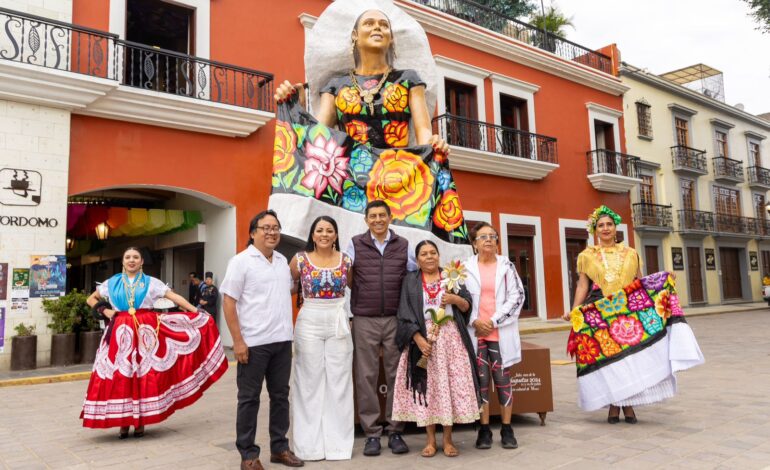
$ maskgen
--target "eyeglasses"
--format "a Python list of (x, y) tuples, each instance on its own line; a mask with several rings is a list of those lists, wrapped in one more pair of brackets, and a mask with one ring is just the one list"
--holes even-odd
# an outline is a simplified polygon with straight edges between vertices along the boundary
[(476, 237), (477, 240), (486, 241), (486, 240), (497, 241), (499, 237), (496, 235), (480, 235)]
[(256, 229), (260, 229), (264, 231), (263, 232), (267, 234), (272, 233), (276, 233), (280, 234), (281, 232), (281, 227), (277, 226), (257, 226)]

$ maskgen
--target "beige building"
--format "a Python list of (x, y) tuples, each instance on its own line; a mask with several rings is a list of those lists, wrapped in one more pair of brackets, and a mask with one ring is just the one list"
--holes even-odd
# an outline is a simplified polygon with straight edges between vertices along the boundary
[(761, 300), (761, 280), (763, 275), (770, 275), (770, 217), (767, 210), (767, 193), (770, 185), (770, 123), (744, 111), (742, 105), (726, 105), (721, 72), (700, 64), (658, 76), (625, 63), (620, 70), (623, 83), (631, 88), (624, 96), (626, 145), (629, 153), (641, 157), (639, 176), (642, 182), (632, 194), (635, 244), (649, 272), (668, 270), (676, 273), (683, 305), (700, 305)]

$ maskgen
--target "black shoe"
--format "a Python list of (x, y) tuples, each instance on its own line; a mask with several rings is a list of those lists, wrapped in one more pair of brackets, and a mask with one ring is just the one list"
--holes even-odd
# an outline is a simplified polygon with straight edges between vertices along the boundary
[(391, 433), (389, 436), (388, 446), (392, 451), (393, 454), (404, 454), (409, 452), (409, 449), (407, 445), (404, 441), (400, 433)]
[(478, 437), (474, 446), (478, 449), (490, 449), (492, 446), (492, 440), (493, 436), (491, 431), (487, 426), (486, 430), (483, 426), (478, 433)]
[(506, 449), (516, 449), (518, 446), (518, 444), (511, 426), (503, 424), (501, 431), (501, 439), (502, 447)]
[(366, 439), (364, 448), (363, 455), (368, 456), (376, 456), (380, 455), (381, 451), (380, 437), (370, 437)]
[[(607, 421), (610, 424), (616, 424), (620, 422), (619, 414), (621, 410), (617, 407), (611, 405), (609, 408), (609, 412), (608, 416)], [(613, 415), (613, 411), (614, 411), (617, 410), (617, 414)]]
[[(632, 407), (623, 407), (624, 419), (626, 423), (632, 424), (636, 424), (638, 420), (637, 419), (634, 412)], [(631, 415), (629, 416), (626, 411), (631, 411)]]

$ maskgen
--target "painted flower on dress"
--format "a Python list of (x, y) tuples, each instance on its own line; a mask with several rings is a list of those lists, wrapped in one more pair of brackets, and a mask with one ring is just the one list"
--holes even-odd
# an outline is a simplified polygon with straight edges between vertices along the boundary
[(678, 294), (671, 294), (669, 297), (669, 304), (672, 316), (684, 316), (684, 313), (680, 305)]
[(593, 338), (584, 334), (577, 334), (575, 338), (577, 362), (580, 364), (591, 364), (595, 363), (601, 354), (600, 344)]
[(595, 307), (601, 312), (602, 316), (606, 319), (624, 312), (627, 306), (627, 299), (624, 291), (620, 291), (613, 296), (604, 298), (595, 302)]
[(660, 292), (655, 300), (655, 310), (660, 317), (665, 321), (671, 314), (669, 295), (668, 291), (665, 290)]
[(585, 321), (590, 327), (595, 328), (608, 328), (608, 324), (603, 318), (600, 312), (593, 306), (589, 306), (583, 310), (583, 314)]
[(443, 165), (447, 160), (447, 155), (443, 152), (438, 150), (434, 150), (434, 156), (433, 160), (441, 165)]
[(605, 329), (602, 329), (595, 332), (594, 337), (598, 342), (603, 355), (607, 357), (610, 357), (622, 351), (622, 349), (620, 345), (612, 339), (609, 331)]
[(664, 326), (663, 319), (658, 314), (655, 309), (651, 308), (640, 312), (638, 312), (639, 318), (645, 330), (649, 335), (653, 335), (663, 330)]
[(391, 209), (393, 219), (402, 220), (418, 210), (431, 196), (433, 190), (434, 178), (429, 167), (425, 164), (420, 156), (402, 149), (389, 149), (382, 152), (369, 173), (369, 180), (366, 187), (366, 193), (368, 200), (382, 199)]
[(348, 135), (356, 141), (364, 144), (368, 142), (368, 125), (361, 121), (357, 120), (353, 120), (345, 124), (345, 128)]
[(638, 289), (634, 290), (627, 294), (628, 304), (628, 309), (633, 312), (641, 311), (654, 306), (653, 302), (645, 290), (641, 287), (641, 283)]
[(329, 185), (338, 192), (342, 194), (342, 184), (346, 177), (346, 171), (349, 158), (345, 156), (345, 147), (338, 144), (333, 138), (324, 136), (323, 133), (318, 133), (313, 141), (306, 141), (304, 150), (306, 157), (304, 169), (305, 175), (301, 182), (302, 185), (315, 191), (315, 197), (319, 198)]
[(669, 275), (667, 272), (659, 272), (657, 273), (651, 274), (641, 279), (641, 282), (644, 288), (649, 291), (657, 291), (661, 289), (664, 285)]
[(578, 308), (574, 308), (570, 313), (570, 321), (572, 325), (572, 330), (575, 332), (579, 332), (585, 325), (583, 312)]
[(404, 121), (390, 121), (383, 129), (385, 141), (391, 147), (406, 147), (408, 144), (409, 131), (408, 122)]
[(392, 83), (382, 91), (383, 100), (383, 104), (386, 110), (390, 112), (403, 112), (408, 105), (408, 89), (402, 85), (397, 83)]
[(454, 190), (449, 190), (444, 192), (439, 203), (436, 207), (434, 212), (433, 219), (434, 223), (444, 230), (448, 232), (460, 227), (463, 223), (463, 212), (460, 203), (458, 193)]
[(293, 167), (295, 163), (294, 153), (296, 149), (297, 136), (290, 124), (283, 121), (276, 121), (273, 160), (273, 173), (276, 174), (287, 171)]
[(448, 190), (451, 183), (451, 176), (449, 170), (443, 169), (437, 173), (437, 178), (439, 187), (442, 192)]
[(362, 107), (361, 98), (357, 90), (353, 87), (346, 86), (340, 89), (335, 99), (335, 104), (338, 110), (345, 114), (360, 114)]
[(609, 332), (612, 338), (619, 344), (632, 346), (638, 344), (641, 340), (644, 334), (644, 329), (642, 323), (638, 320), (632, 317), (624, 315), (620, 315), (610, 326)]
[(346, 180), (343, 187), (344, 189), (342, 203), (343, 208), (356, 212), (364, 212), (367, 202), (366, 195), (363, 189), (362, 189), (350, 180)]
[(368, 179), (368, 174), (374, 163), (372, 155), (369, 149), (365, 146), (357, 146), (351, 153), (351, 159), (349, 163), (350, 167), (356, 174), (363, 175)]

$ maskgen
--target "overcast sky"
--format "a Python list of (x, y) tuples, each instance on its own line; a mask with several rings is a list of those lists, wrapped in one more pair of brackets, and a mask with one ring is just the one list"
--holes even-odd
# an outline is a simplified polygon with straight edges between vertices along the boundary
[(751, 17), (746, 3), (740, 0), (543, 0), (546, 8), (553, 2), (568, 16), (572, 16), (575, 29), (567, 29), (567, 38), (590, 48), (598, 48), (614, 42), (620, 47), (622, 61), (660, 74), (698, 63), (703, 63), (722, 71), (724, 75), (726, 103), (733, 105), (743, 103), (746, 111), (755, 114), (770, 112), (770, 34), (763, 34), (755, 30), (756, 25)]

